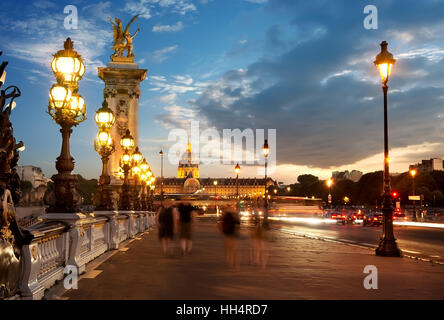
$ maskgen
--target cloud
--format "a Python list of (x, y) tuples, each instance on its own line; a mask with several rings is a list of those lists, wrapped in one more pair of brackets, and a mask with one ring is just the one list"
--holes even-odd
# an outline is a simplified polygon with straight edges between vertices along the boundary
[(161, 15), (166, 12), (170, 12), (178, 14), (183, 16), (189, 13), (197, 11), (196, 7), (191, 1), (187, 0), (141, 0), (137, 1), (131, 1), (127, 2), (123, 10), (133, 15), (140, 14), (140, 18), (149, 19), (154, 15)]
[(95, 76), (97, 67), (105, 65), (99, 59), (112, 41), (112, 32), (111, 28), (104, 28), (101, 24), (97, 22), (95, 16), (84, 16), (79, 24), (77, 30), (71, 30), (68, 32), (63, 28), (65, 15), (61, 14), (57, 14), (51, 11), (41, 11), (38, 16), (33, 13), (23, 12), (20, 19), (3, 16), (2, 21), (4, 22), (0, 28), (2, 32), (0, 38), (5, 45), (5, 49), (6, 54), (11, 55), (19, 59), (39, 64), (49, 71), (49, 65), (52, 59), (52, 55), (59, 50), (63, 49), (63, 44), (68, 36), (73, 40), (75, 49), (81, 54), (85, 64), (87, 74)]
[(183, 24), (180, 20), (176, 24), (172, 25), (157, 25), (153, 26), (152, 31), (155, 32), (176, 32), (182, 30), (184, 25)]
[[(230, 128), (277, 129), (277, 160), (282, 163), (309, 168), (327, 169), (351, 165), (373, 168), (365, 159), (374, 159), (381, 168), (380, 152), (382, 147), (382, 97), (378, 75), (371, 63), (378, 52), (379, 34), (370, 33), (362, 28), (362, 20), (357, 23), (350, 11), (362, 12), (361, 4), (337, 1), (325, 8), (326, 1), (297, 2), (276, 0), (270, 3), (270, 9), (293, 16), (292, 20), (298, 30), (307, 30), (314, 26), (320, 32), (314, 32), (302, 41), (282, 36), (290, 28), (283, 23), (270, 27), (262, 40), (270, 50), (279, 48), (279, 54), (267, 54), (241, 69), (228, 70), (222, 77), (212, 82), (191, 104), (202, 118), (219, 129)], [(390, 85), (391, 90), (389, 102), (390, 132), (390, 146), (397, 149), (428, 143), (430, 147), (427, 152), (439, 152), (437, 143), (444, 137), (442, 121), (438, 116), (442, 114), (444, 87), (438, 79), (444, 68), (443, 42), (436, 39), (415, 43), (414, 38), (390, 41), (390, 48), (398, 59)], [(442, 22), (434, 12), (442, 4), (428, 2), (423, 14), (435, 17), (422, 22), (431, 30)], [(389, 13), (394, 12), (393, 24), (406, 18), (396, 13), (397, 8), (393, 5), (386, 9)], [(413, 24), (404, 26), (405, 32), (415, 28)], [(414, 153), (408, 158), (413, 161)], [(355, 24), (357, 28), (349, 28)]]
[(152, 60), (158, 63), (160, 63), (164, 61), (168, 58), (168, 55), (177, 50), (178, 46), (179, 45), (175, 45), (167, 47), (154, 51), (151, 56)]

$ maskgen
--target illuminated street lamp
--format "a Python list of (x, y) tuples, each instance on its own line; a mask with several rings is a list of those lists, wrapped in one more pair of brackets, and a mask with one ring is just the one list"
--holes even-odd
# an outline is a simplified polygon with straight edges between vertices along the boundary
[(381, 76), (384, 101), (384, 183), (383, 206), (382, 211), (384, 215), (383, 232), (377, 249), (376, 250), (376, 255), (383, 256), (392, 256), (401, 257), (401, 251), (398, 247), (394, 236), (393, 225), (393, 204), (391, 194), (389, 167), (388, 127), (387, 106), (387, 98), (388, 88), (387, 84), (392, 68), (396, 61), (391, 53), (387, 49), (388, 43), (384, 41), (380, 44), (381, 48), (381, 52), (376, 56), (375, 65), (380, 72)]
[(123, 179), (124, 181), (122, 185), (122, 190), (120, 195), (119, 208), (121, 210), (132, 210), (133, 207), (131, 199), (131, 195), (129, 183), (129, 174), (133, 163), (131, 153), (132, 149), (135, 145), (133, 137), (131, 135), (129, 130), (127, 130), (124, 136), (120, 139), (120, 144), (124, 152), (121, 157), (120, 162), (120, 166), (123, 171)]
[(115, 146), (110, 134), (109, 131), (112, 127), (115, 121), (114, 115), (112, 111), (108, 106), (107, 102), (105, 100), (100, 108), (96, 111), (95, 118), (96, 123), (99, 128), (99, 132), (95, 140), (95, 149), (101, 157), (102, 163), (102, 173), (99, 180), (98, 197), (98, 203), (95, 210), (102, 211), (106, 211), (113, 210), (112, 193), (111, 189), (109, 187), (110, 181), (110, 177), (108, 173), (108, 165), (109, 157), (115, 150)]
[[(415, 196), (415, 177), (417, 173), (418, 172), (414, 169), (410, 170), (410, 172), (412, 179), (412, 196)], [(413, 221), (417, 222), (416, 206), (416, 202), (417, 201), (413, 200)]]
[(330, 206), (332, 206), (332, 202), (331, 187), (333, 185), (333, 181), (332, 179), (328, 179), (326, 182), (326, 184), (329, 189), (328, 200), (328, 204), (329, 202)]
[(136, 148), (132, 155), (131, 172), (133, 178), (134, 184), (132, 195), (133, 201), (133, 206), (134, 210), (140, 210), (141, 204), (140, 198), (139, 195), (140, 190), (139, 189), (139, 183), (140, 179), (141, 169), (139, 165), (141, 164), (143, 157), (142, 153), (140, 152), (138, 147), (136, 147)]
[(160, 193), (161, 205), (163, 205), (163, 157), (164, 155), (163, 150), (160, 150), (159, 154), (161, 158), (161, 182), (160, 186), (161, 188)]
[[(263, 148), (263, 152), (265, 159), (265, 172), (264, 170), (265, 176), (264, 184), (265, 186), (264, 195), (268, 194), (267, 193), (267, 173), (268, 161), (269, 149), (268, 140), (266, 139), (265, 138)], [(268, 197), (265, 196), (264, 207), (264, 218), (263, 225), (266, 227), (268, 227)]]
[(81, 56), (74, 50), (73, 43), (69, 37), (64, 43), (64, 49), (57, 52), (54, 56), (51, 66), (58, 82), (52, 86), (49, 92), (49, 96), (48, 113), (56, 123), (60, 125), (61, 129), (62, 139), (61, 153), (56, 162), (56, 168), (58, 173), (52, 177), (55, 187), (55, 203), (48, 208), (46, 212), (58, 212), (73, 213), (77, 211), (77, 203), (80, 198), (76, 189), (77, 181), (77, 177), (71, 174), (74, 168), (74, 160), (71, 156), (70, 151), (70, 136), (72, 132), (72, 127), (77, 125), (85, 120), (86, 116), (86, 110), (84, 100), (78, 93), (78, 82), (84, 74), (85, 70)]
[(95, 210), (102, 211), (109, 211), (114, 209), (112, 199), (112, 192), (109, 187), (110, 181), (110, 177), (108, 173), (108, 164), (109, 156), (114, 152), (115, 148), (114, 143), (110, 135), (107, 131), (100, 131), (97, 136), (95, 140), (94, 145), (96, 152), (101, 156), (102, 164), (102, 173), (99, 179), (98, 198), (98, 202)]
[(235, 167), (236, 177), (236, 191), (237, 205), (237, 209), (239, 212), (239, 177), (240, 169), (240, 165), (237, 163)]

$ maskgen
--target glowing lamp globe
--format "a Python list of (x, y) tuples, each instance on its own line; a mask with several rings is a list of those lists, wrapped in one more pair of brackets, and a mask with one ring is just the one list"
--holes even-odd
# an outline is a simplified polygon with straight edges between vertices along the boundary
[(69, 106), (69, 104), (71, 100), (72, 95), (72, 91), (67, 87), (63, 85), (58, 84), (54, 84), (51, 88), (49, 92), (49, 108), (53, 110), (60, 110), (64, 109)]
[(113, 112), (108, 106), (107, 102), (105, 101), (104, 101), (101, 108), (97, 110), (96, 114), (95, 115), (95, 120), (100, 130), (109, 130), (114, 125), (115, 121), (115, 117)]
[(139, 165), (141, 162), (143, 158), (143, 156), (140, 152), (138, 147), (136, 147), (136, 149), (132, 156), (133, 163), (136, 165)]
[(121, 162), (125, 165), (130, 165), (131, 163), (131, 155), (128, 153), (124, 153), (121, 158)]
[(58, 81), (65, 84), (70, 85), (76, 86), (78, 81), (82, 78), (85, 72), (85, 67), (81, 57), (74, 49), (72, 40), (69, 37), (64, 43), (64, 49), (59, 51), (55, 54), (53, 59), (51, 63), (51, 67)]
[(76, 93), (73, 93), (71, 97), (69, 110), (71, 114), (74, 118), (79, 117), (85, 115), (85, 109), (86, 109), (84, 100), (82, 96)]
[(150, 168), (150, 167), (145, 158), (144, 158), (142, 162), (141, 162), (139, 166), (140, 166), (141, 170), (146, 173)]
[(135, 142), (128, 129), (127, 130), (124, 136), (121, 138), (120, 143), (121, 147), (126, 151), (128, 151), (132, 149), (134, 147), (135, 143)]
[(396, 61), (396, 59), (394, 59), (392, 54), (387, 50), (388, 42), (384, 41), (380, 44), (381, 48), (381, 52), (377, 55), (375, 60), (374, 63), (376, 67), (379, 71), (381, 76), (382, 83), (385, 84), (387, 83), (391, 72), (392, 68)]

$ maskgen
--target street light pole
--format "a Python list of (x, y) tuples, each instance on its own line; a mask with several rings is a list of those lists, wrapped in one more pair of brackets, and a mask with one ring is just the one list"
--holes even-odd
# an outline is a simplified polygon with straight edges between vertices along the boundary
[(240, 208), (239, 201), (239, 176), (240, 168), (239, 164), (236, 164), (235, 168), (236, 176), (236, 191), (237, 207), (237, 208), (238, 213)]
[[(412, 196), (415, 196), (415, 182), (416, 170), (410, 170), (410, 173), (412, 177)], [(416, 206), (416, 202), (417, 201), (413, 200), (413, 221), (417, 222)]]
[(387, 99), (388, 87), (387, 83), (392, 67), (396, 61), (391, 53), (389, 53), (387, 49), (388, 43), (384, 40), (381, 44), (381, 52), (378, 54), (374, 63), (379, 70), (382, 78), (384, 101), (384, 183), (383, 206), (382, 211), (384, 216), (383, 231), (378, 247), (376, 250), (376, 255), (383, 256), (399, 257), (402, 255), (401, 251), (398, 247), (394, 236), (393, 223), (393, 206), (391, 192), (389, 168), (389, 158), (388, 135), (388, 122)]
[(164, 153), (163, 155), (163, 150), (160, 150), (159, 154), (161, 158), (161, 188), (160, 192), (161, 196), (161, 207), (163, 204), (163, 157)]
[(268, 203), (267, 184), (267, 173), (268, 161), (269, 149), (268, 140), (266, 139), (264, 140), (263, 153), (265, 158), (264, 171), (264, 195), (265, 199), (264, 204), (264, 217), (263, 226), (268, 228)]
[(81, 56), (74, 50), (73, 43), (69, 37), (64, 43), (64, 49), (57, 52), (51, 62), (51, 66), (58, 83), (53, 85), (50, 90), (50, 96), (48, 108), (48, 113), (53, 119), (61, 127), (62, 141), (61, 153), (56, 162), (56, 168), (58, 173), (52, 177), (56, 201), (47, 210), (48, 213), (73, 213), (77, 211), (79, 196), (76, 187), (78, 181), (77, 176), (72, 174), (74, 167), (74, 162), (70, 152), (70, 138), (72, 131), (72, 127), (77, 125), (86, 119), (86, 110), (84, 100), (78, 93), (78, 82), (83, 76), (85, 69)]

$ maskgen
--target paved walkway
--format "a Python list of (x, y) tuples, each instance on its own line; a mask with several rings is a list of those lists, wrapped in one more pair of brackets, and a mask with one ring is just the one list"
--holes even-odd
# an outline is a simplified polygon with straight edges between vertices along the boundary
[[(192, 255), (181, 257), (176, 243), (176, 254), (169, 257), (162, 257), (156, 230), (147, 233), (130, 243), (93, 270), (89, 270), (79, 282), (79, 288), (64, 293), (61, 299), (237, 299), (440, 299), (444, 299), (444, 266), (405, 258), (384, 258), (374, 256), (373, 250), (348, 245), (298, 237), (275, 231), (271, 232), (269, 245), (270, 251), (269, 263), (265, 272), (249, 263), (249, 252), (248, 229), (243, 226), (240, 239), (241, 259), (241, 268), (237, 272), (225, 266), (223, 241), (213, 221), (199, 221), (196, 226), (194, 247)], [(363, 281), (366, 275), (362, 271), (366, 265), (377, 265), (379, 276), (379, 290), (366, 290), (363, 286)]]

